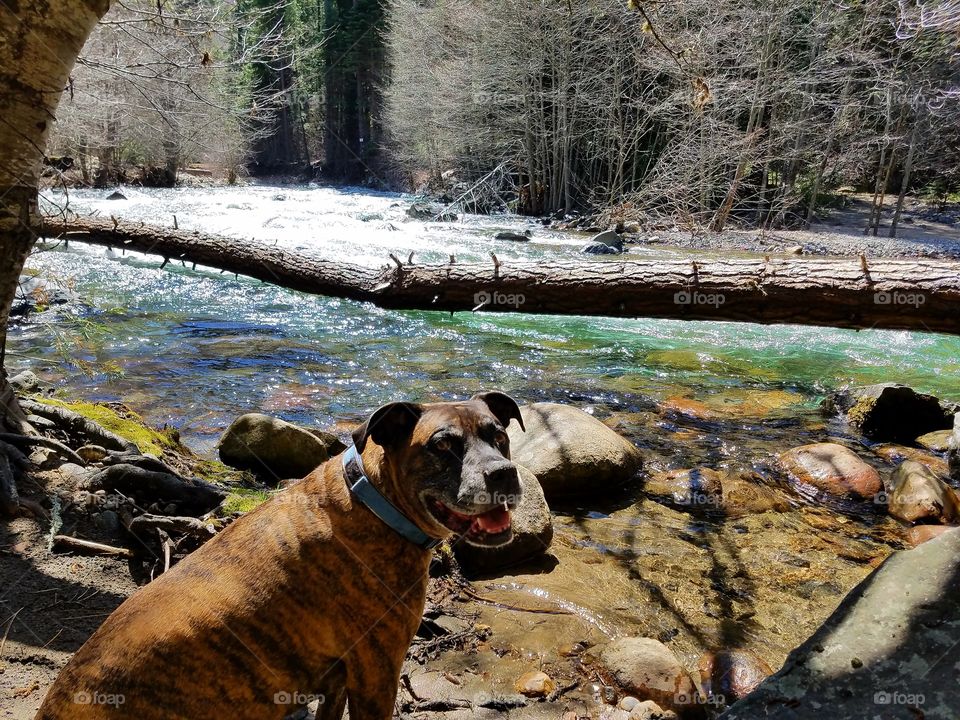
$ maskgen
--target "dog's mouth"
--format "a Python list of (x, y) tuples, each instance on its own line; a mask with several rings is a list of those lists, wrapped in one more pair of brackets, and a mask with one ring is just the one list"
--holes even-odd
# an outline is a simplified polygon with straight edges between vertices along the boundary
[(512, 539), (512, 526), (511, 513), (505, 503), (478, 513), (472, 513), (454, 509), (437, 498), (427, 497), (427, 504), (434, 518), (454, 533), (460, 535), (468, 542), (475, 545), (492, 546), (503, 545)]

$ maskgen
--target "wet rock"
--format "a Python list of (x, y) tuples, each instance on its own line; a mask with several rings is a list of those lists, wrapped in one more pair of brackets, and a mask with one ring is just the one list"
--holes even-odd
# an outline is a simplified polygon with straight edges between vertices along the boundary
[(698, 665), (704, 695), (724, 704), (731, 704), (743, 698), (755, 689), (764, 679), (772, 674), (773, 670), (764, 660), (754, 653), (745, 649), (734, 649), (706, 652), (700, 659)]
[(948, 477), (948, 467), (945, 459), (916, 448), (912, 448), (893, 443), (884, 443), (872, 446), (870, 450), (875, 454), (891, 464), (898, 464), (910, 460), (925, 466), (936, 475), (942, 477)]
[(960, 413), (957, 413), (954, 418), (954, 427), (948, 450), (948, 468), (951, 479), (956, 482), (960, 483)]
[(424, 221), (431, 221), (435, 219), (442, 222), (455, 222), (458, 218), (457, 214), (448, 210), (440, 204), (433, 203), (415, 202), (406, 211), (407, 216), (414, 219)]
[(881, 480), (877, 471), (862, 460), (853, 451), (834, 443), (817, 443), (794, 448), (780, 455), (780, 462), (792, 480), (838, 498), (849, 498), (861, 500), (872, 499), (882, 488)]
[(495, 239), (516, 242), (525, 242), (530, 240), (532, 235), (531, 231), (529, 229), (521, 233), (510, 231), (505, 231), (499, 232), (495, 235)]
[(953, 435), (953, 431), (949, 429), (935, 431), (928, 433), (916, 438), (915, 443), (928, 450), (933, 452), (944, 453), (949, 450), (949, 442)]
[(722, 720), (808, 720), (813, 717), (834, 720), (860, 720), (877, 717), (886, 720), (939, 719), (956, 718), (956, 665), (960, 658), (960, 602), (960, 533), (950, 531), (914, 549), (895, 553), (851, 592), (822, 626), (805, 642), (790, 653), (783, 668), (721, 716)]
[(671, 710), (664, 710), (658, 704), (651, 700), (646, 700), (637, 703), (630, 712), (627, 720), (676, 720), (677, 714)]
[(675, 505), (693, 508), (719, 508), (723, 500), (723, 488), (720, 473), (709, 468), (693, 468), (695, 469), (676, 470), (652, 473), (644, 486), (644, 490), (654, 495), (664, 496)]
[(79, 304), (79, 295), (65, 287), (61, 286), (55, 282), (41, 277), (33, 277), (24, 275), (20, 277), (15, 293), (13, 304), (10, 313), (11, 318), (24, 316), (56, 307), (66, 306), (72, 304)]
[(960, 516), (960, 504), (953, 490), (933, 474), (925, 465), (912, 461), (904, 461), (892, 474), (889, 481), (889, 497), (888, 510), (890, 515), (906, 522), (914, 523), (921, 522), (926, 523), (949, 524), (955, 522)]
[(691, 701), (697, 696), (696, 687), (686, 670), (670, 650), (660, 642), (651, 638), (620, 638), (609, 643), (601, 652), (600, 661), (615, 684), (624, 691), (641, 700), (652, 700), (663, 708), (673, 710), (683, 717), (700, 717), (700, 707)]
[(105, 199), (110, 200), (126, 200), (127, 198), (120, 190), (116, 190), (106, 197)]
[(908, 529), (905, 535), (905, 542), (910, 547), (915, 547), (935, 538), (948, 531), (956, 529), (954, 526), (940, 525), (918, 525)]
[(315, 433), (279, 419), (257, 413), (250, 413), (240, 417), (231, 424), (218, 443), (219, 456), (224, 463), (234, 468), (251, 470), (276, 481), (292, 478), (302, 478), (329, 458), (333, 446)]
[(533, 472), (539, 481), (547, 500), (589, 492), (598, 496), (607, 487), (621, 484), (633, 477), (642, 465), (642, 457), (639, 450), (631, 443), (590, 415), (574, 407), (553, 403), (537, 403), (520, 408), (526, 430), (522, 431), (514, 422), (507, 429), (511, 442), (511, 450), (513, 459)]
[(469, 572), (487, 573), (506, 568), (539, 556), (547, 551), (553, 538), (552, 517), (541, 487), (535, 475), (525, 467), (518, 465), (522, 493), (519, 505), (512, 513), (513, 537), (508, 544), (497, 547), (481, 547), (462, 542), (455, 544), (454, 551), (460, 565)]
[(848, 422), (872, 440), (908, 443), (918, 436), (937, 430), (948, 429), (951, 424), (951, 414), (957, 410), (948, 403), (943, 403), (935, 396), (919, 393), (907, 386), (890, 383), (844, 389), (828, 396), (821, 405), (823, 412), (829, 415), (839, 413), (845, 415)]
[(8, 382), (15, 391), (19, 393), (32, 393), (40, 391), (44, 384), (31, 370), (24, 370), (9, 378)]
[(765, 484), (759, 476), (751, 472), (743, 473), (732, 472), (727, 474), (723, 481), (723, 509), (725, 514), (732, 517), (769, 512), (786, 512), (790, 510), (790, 502), (780, 491)]
[(109, 456), (109, 452), (101, 446), (92, 444), (88, 444), (77, 449), (77, 455), (87, 463), (94, 463), (101, 462)]
[(613, 230), (607, 230), (596, 235), (585, 245), (581, 248), (581, 252), (589, 254), (618, 254), (623, 252), (623, 237)]
[(530, 671), (521, 676), (515, 683), (514, 688), (517, 692), (527, 697), (546, 697), (556, 689), (556, 683), (545, 673), (541, 671)]

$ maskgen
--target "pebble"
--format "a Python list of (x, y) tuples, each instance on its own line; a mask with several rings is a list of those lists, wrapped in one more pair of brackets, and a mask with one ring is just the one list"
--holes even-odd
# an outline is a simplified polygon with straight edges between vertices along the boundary
[(521, 676), (516, 682), (513, 688), (518, 692), (527, 697), (544, 697), (553, 692), (556, 688), (556, 683), (545, 673), (541, 671), (531, 671)]

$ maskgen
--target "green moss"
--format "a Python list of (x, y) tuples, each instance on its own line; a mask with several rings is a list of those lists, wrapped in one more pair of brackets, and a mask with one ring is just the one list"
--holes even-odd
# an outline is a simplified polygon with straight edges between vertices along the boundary
[(141, 452), (153, 454), (159, 457), (167, 450), (185, 453), (186, 449), (179, 443), (179, 432), (174, 427), (157, 430), (148, 427), (142, 417), (127, 409), (119, 410), (109, 406), (87, 402), (70, 402), (49, 398), (37, 398), (40, 402), (67, 409), (93, 421), (123, 438), (135, 443)]
[(230, 514), (238, 512), (243, 513), (249, 512), (271, 498), (273, 494), (268, 491), (262, 490), (239, 488), (234, 488), (229, 494), (221, 507), (222, 514)]

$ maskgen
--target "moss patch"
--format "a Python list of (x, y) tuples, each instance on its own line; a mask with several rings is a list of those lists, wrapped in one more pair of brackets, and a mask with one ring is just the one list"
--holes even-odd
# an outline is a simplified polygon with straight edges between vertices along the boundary
[(91, 420), (123, 438), (136, 444), (142, 453), (150, 453), (162, 458), (164, 451), (173, 451), (184, 454), (190, 452), (179, 443), (179, 432), (174, 428), (156, 430), (148, 427), (142, 417), (125, 406), (118, 404), (106, 405), (87, 402), (70, 402), (49, 398), (37, 398), (40, 402), (70, 410)]
[(245, 513), (254, 509), (271, 498), (273, 493), (263, 490), (235, 488), (229, 494), (221, 507), (221, 514)]

